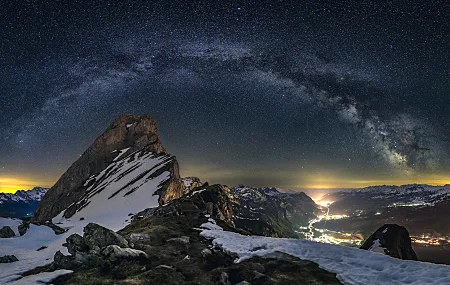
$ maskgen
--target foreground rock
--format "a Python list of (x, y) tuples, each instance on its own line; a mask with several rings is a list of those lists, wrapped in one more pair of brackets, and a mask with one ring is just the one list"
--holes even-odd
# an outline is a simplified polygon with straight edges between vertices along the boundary
[(13, 230), (8, 226), (5, 226), (0, 229), (0, 238), (10, 238), (15, 236), (15, 234)]
[(59, 269), (79, 270), (84, 268), (101, 267), (112, 262), (116, 262), (121, 259), (146, 258), (147, 256), (145, 252), (129, 248), (128, 241), (118, 234), (108, 229), (93, 223), (89, 223), (84, 229), (84, 233), (83, 237), (77, 234), (70, 235), (66, 240), (66, 246), (71, 255), (65, 257), (59, 250), (54, 257), (54, 261), (50, 267), (52, 270)]
[(418, 260), (417, 256), (412, 248), (411, 241), (408, 231), (403, 227), (396, 224), (386, 224), (381, 227), (373, 234), (367, 239), (361, 247), (361, 249), (369, 250), (378, 252), (383, 253), (392, 257), (407, 260)]
[[(233, 227), (233, 201), (229, 189), (221, 185), (213, 185), (203, 189), (195, 189), (189, 194), (166, 205), (144, 211), (134, 216), (131, 224), (115, 234), (97, 225), (86, 226), (84, 237), (73, 235), (67, 240), (68, 249), (74, 256), (73, 260), (80, 260), (87, 256), (96, 256), (100, 259), (84, 259), (83, 263), (91, 266), (72, 267), (75, 273), (61, 277), (51, 282), (55, 284), (220, 284), (224, 285), (245, 284), (340, 284), (335, 275), (319, 268), (315, 263), (301, 260), (284, 254), (270, 256), (266, 259), (256, 257), (238, 264), (234, 263), (235, 258), (212, 246), (210, 242), (199, 235), (200, 229), (206, 222), (227, 230), (243, 233), (249, 233)], [(109, 243), (121, 243), (121, 245), (108, 245), (98, 253), (98, 249)], [(126, 244), (120, 237), (124, 237), (129, 247), (122, 247)], [(92, 242), (87, 242), (92, 238)]]
[(0, 259), (0, 263), (9, 263), (18, 261), (17, 257), (13, 255), (4, 255), (6, 256), (1, 256)]
[[(88, 199), (105, 188), (100, 184), (105, 181), (110, 173), (107, 171), (102, 175), (93, 180), (88, 178), (94, 177), (106, 169), (113, 164), (117, 165), (119, 161), (126, 158), (131, 154), (135, 154), (129, 160), (149, 154), (156, 156), (167, 156), (165, 168), (154, 174), (156, 176), (165, 171), (170, 172), (170, 178), (162, 186), (157, 193), (161, 205), (170, 200), (180, 197), (184, 191), (179, 174), (178, 164), (175, 158), (167, 155), (160, 141), (156, 124), (150, 116), (122, 115), (115, 119), (102, 135), (97, 138), (94, 142), (82, 155), (61, 177), (56, 183), (45, 195), (35, 212), (32, 222), (44, 222), (51, 219), (63, 211), (64, 218), (69, 218), (89, 203)], [(133, 182), (137, 182), (148, 173), (149, 169), (142, 169)], [(123, 192), (126, 195), (132, 193)], [(135, 185), (129, 184), (130, 188)]]

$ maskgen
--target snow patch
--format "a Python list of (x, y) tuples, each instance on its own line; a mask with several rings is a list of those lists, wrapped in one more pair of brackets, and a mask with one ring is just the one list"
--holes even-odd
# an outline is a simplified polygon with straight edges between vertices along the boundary
[(388, 256), (355, 248), (346, 247), (303, 240), (280, 238), (273, 238), (257, 236), (244, 236), (236, 233), (219, 230), (203, 230), (201, 235), (212, 240), (214, 246), (222, 249), (226, 252), (238, 255), (237, 263), (255, 256), (264, 256), (271, 253), (280, 252), (292, 255), (304, 260), (309, 260), (318, 263), (321, 268), (337, 274), (337, 278), (345, 285), (377, 285), (381, 284), (398, 285), (446, 285), (450, 284), (450, 266), (396, 259)]

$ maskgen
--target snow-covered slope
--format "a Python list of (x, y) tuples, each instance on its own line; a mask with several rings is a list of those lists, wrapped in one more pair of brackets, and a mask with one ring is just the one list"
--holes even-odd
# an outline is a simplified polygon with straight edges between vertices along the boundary
[[(91, 222), (99, 224), (115, 231), (124, 228), (131, 220), (130, 214), (136, 213), (145, 209), (158, 206), (158, 194), (162, 184), (172, 177), (169, 171), (165, 170), (174, 162), (174, 157), (167, 155), (156, 155), (143, 151), (138, 151), (124, 157), (119, 157), (122, 153), (118, 151), (118, 159), (109, 165), (105, 170), (90, 178), (84, 183), (89, 189), (79, 202), (70, 206), (73, 212), (68, 219), (63, 216), (66, 210), (61, 212), (57, 217), (53, 218), (53, 223), (69, 231), (61, 235), (55, 235), (52, 229), (46, 226), (39, 226), (32, 224), (24, 236), (7, 239), (0, 239), (1, 255), (10, 254), (15, 255), (20, 261), (12, 263), (0, 265), (0, 284), (18, 278), (22, 272), (52, 262), (55, 252), (59, 250), (64, 254), (68, 254), (67, 249), (62, 246), (68, 236), (74, 233), (82, 234), (84, 226)], [(16, 220), (1, 219), (0, 227), (7, 224), (16, 225)], [(44, 246), (48, 247), (38, 251), (36, 250)]]
[(200, 235), (213, 240), (213, 245), (227, 252), (238, 256), (237, 263), (253, 256), (263, 256), (280, 252), (289, 254), (298, 258), (315, 262), (323, 269), (337, 274), (338, 279), (345, 285), (378, 285), (382, 284), (397, 285), (450, 285), (450, 266), (396, 259), (382, 254), (353, 248), (302, 240), (253, 236), (245, 236), (235, 233), (215, 229), (211, 230), (208, 224), (204, 224)]

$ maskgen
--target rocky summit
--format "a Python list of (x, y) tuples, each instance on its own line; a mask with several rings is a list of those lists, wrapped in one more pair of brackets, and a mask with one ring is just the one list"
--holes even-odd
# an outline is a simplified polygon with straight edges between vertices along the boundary
[[(46, 194), (35, 211), (32, 222), (42, 222), (50, 220), (63, 211), (65, 217), (70, 217), (81, 208), (85, 206), (91, 196), (95, 194), (92, 190), (99, 192), (106, 187), (105, 183), (107, 178), (125, 164), (124, 160), (128, 159), (128, 163), (142, 157), (151, 159), (157, 157), (163, 157), (165, 167), (158, 172), (170, 171), (170, 177), (159, 192), (159, 198), (161, 203), (181, 196), (183, 191), (178, 169), (178, 164), (175, 158), (167, 154), (160, 141), (156, 124), (150, 115), (119, 115), (109, 126), (65, 173), (61, 177), (56, 183)], [(141, 171), (133, 177), (135, 183), (151, 171), (141, 167)], [(133, 170), (139, 168), (144, 163), (140, 162), (139, 165), (133, 165)], [(129, 185), (123, 186), (133, 186), (133, 181), (128, 181)], [(115, 177), (116, 183), (122, 177)], [(123, 176), (127, 175), (124, 171)]]

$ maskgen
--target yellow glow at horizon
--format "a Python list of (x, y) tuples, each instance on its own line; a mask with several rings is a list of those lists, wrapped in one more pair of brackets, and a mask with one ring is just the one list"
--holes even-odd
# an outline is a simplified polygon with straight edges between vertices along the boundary
[(14, 193), (18, 190), (27, 190), (31, 189), (36, 186), (46, 187), (50, 187), (52, 182), (48, 181), (38, 180), (30, 180), (25, 178), (13, 177), (7, 176), (9, 177), (0, 176), (0, 192), (7, 193)]

